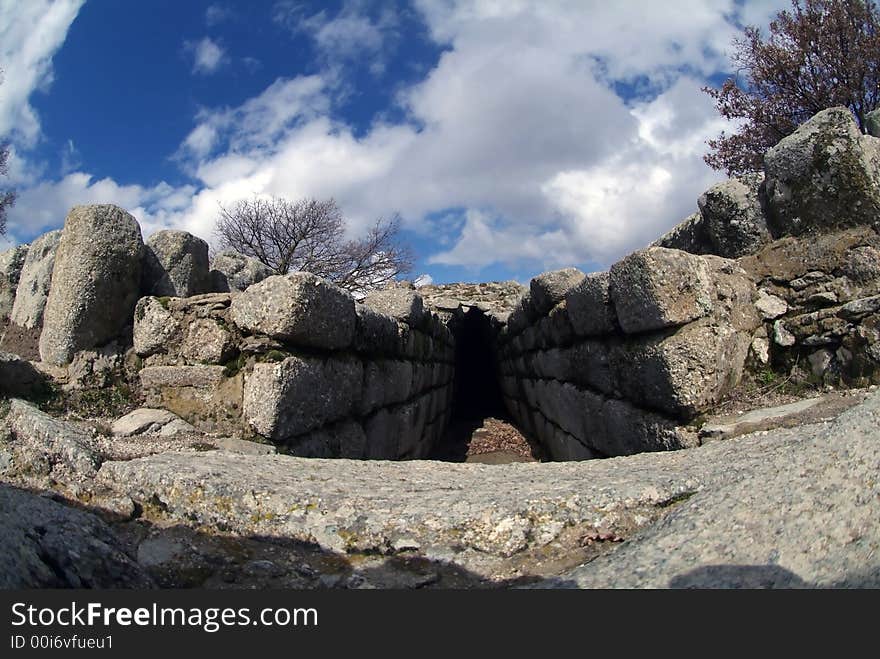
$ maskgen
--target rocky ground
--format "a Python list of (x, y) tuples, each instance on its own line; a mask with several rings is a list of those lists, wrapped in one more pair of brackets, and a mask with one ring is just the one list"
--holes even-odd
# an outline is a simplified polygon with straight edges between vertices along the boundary
[(245, 446), (181, 445), (179, 437), (147, 439), (148, 455), (101, 453), (102, 441), (79, 427), (46, 417), (25, 403), (13, 403), (4, 421), (9, 430), (1, 461), (4, 473), (0, 570), (4, 587), (149, 585), (221, 588), (309, 587), (447, 587), (822, 586), (880, 586), (880, 488), (879, 393), (871, 392), (864, 401), (833, 420), (794, 428), (754, 433), (692, 449), (576, 463), (471, 464), (307, 459), (235, 452)]
[(503, 464), (509, 462), (526, 462), (535, 461), (534, 450), (520, 431), (508, 421), (488, 416), (483, 422), (481, 426), (474, 431), (468, 445), (467, 462), (479, 462), (493, 464)]

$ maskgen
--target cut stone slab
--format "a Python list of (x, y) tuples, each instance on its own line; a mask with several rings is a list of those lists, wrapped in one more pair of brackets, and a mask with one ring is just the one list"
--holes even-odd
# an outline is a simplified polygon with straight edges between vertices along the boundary
[(532, 279), (530, 283), (530, 290), (533, 303), (537, 312), (542, 315), (547, 314), (553, 307), (564, 299), (567, 293), (577, 286), (585, 277), (584, 273), (575, 268), (567, 268), (553, 271), (545, 272)]
[(237, 326), (251, 334), (261, 334), (297, 345), (331, 349), (347, 348), (353, 341), (356, 323), (355, 304), (350, 294), (327, 281), (310, 273), (297, 272), (284, 276), (273, 276), (253, 285), (232, 300), (231, 317)]
[(703, 258), (685, 252), (658, 247), (651, 247), (633, 253), (612, 266), (610, 270), (610, 294), (620, 326), (628, 334), (651, 331), (684, 324), (706, 315), (712, 310), (714, 295), (709, 267)]
[(713, 253), (714, 247), (707, 232), (707, 225), (701, 213), (697, 212), (689, 216), (652, 244), (654, 246), (676, 249), (699, 255)]
[(698, 198), (698, 205), (706, 224), (706, 230), (713, 245), (712, 253), (723, 257), (734, 258), (756, 252), (765, 244), (770, 242), (771, 238), (762, 210), (758, 192), (763, 176), (751, 176), (731, 179), (714, 185)]
[(258, 363), (246, 377), (244, 388), (244, 421), (258, 434), (275, 442), (284, 442), (296, 436), (344, 418), (352, 413), (361, 397), (363, 378), (362, 362), (352, 359), (305, 357), (291, 356), (278, 363)]
[(425, 310), (423, 301), (421, 296), (413, 290), (404, 288), (390, 288), (368, 293), (362, 302), (375, 311), (403, 322), (412, 327), (421, 327), (425, 318)]
[(615, 313), (611, 302), (609, 290), (609, 275), (606, 271), (587, 274), (582, 281), (569, 291), (565, 298), (568, 317), (574, 333), (580, 336), (598, 336), (613, 333), (617, 326)]

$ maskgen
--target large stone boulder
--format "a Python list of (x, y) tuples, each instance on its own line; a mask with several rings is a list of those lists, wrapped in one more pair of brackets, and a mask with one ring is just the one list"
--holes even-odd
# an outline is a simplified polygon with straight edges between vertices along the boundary
[(256, 259), (244, 255), (232, 250), (224, 250), (214, 256), (210, 264), (210, 273), (212, 290), (216, 292), (244, 291), (250, 286), (265, 279), (273, 274), (272, 270)]
[(245, 379), (243, 412), (245, 420), (255, 432), (276, 442), (285, 442), (296, 436), (346, 418), (354, 412), (362, 393), (363, 370), (360, 362), (352, 359), (298, 357), (291, 356), (278, 363), (257, 363)]
[(62, 230), (55, 230), (41, 236), (32, 242), (22, 269), (15, 301), (9, 320), (20, 327), (32, 330), (42, 328), (43, 316), (50, 289), (56, 254), (61, 238)]
[(210, 286), (208, 263), (208, 246), (205, 241), (185, 231), (173, 230), (161, 230), (152, 235), (146, 243), (143, 288), (144, 294), (159, 296), (188, 297), (207, 292)]
[(20, 277), (28, 251), (28, 245), (19, 245), (0, 253), (0, 328), (6, 323), (12, 310)]
[(530, 289), (532, 301), (537, 312), (542, 315), (547, 314), (553, 307), (564, 299), (566, 294), (583, 281), (585, 277), (584, 273), (575, 268), (567, 268), (543, 273), (532, 279), (530, 283)]
[(396, 287), (369, 292), (362, 302), (374, 310), (403, 322), (413, 327), (419, 327), (426, 316), (422, 297), (414, 290), (406, 288)]
[(620, 326), (628, 334), (657, 330), (690, 322), (708, 314), (712, 309), (713, 290), (708, 265), (703, 258), (681, 251), (658, 247), (651, 247), (633, 253), (612, 266), (610, 270), (610, 293)]
[(767, 194), (773, 231), (777, 235), (797, 235), (810, 231), (826, 231), (834, 228), (875, 223), (880, 215), (880, 139), (861, 133), (849, 110), (842, 106), (821, 111), (767, 152), (764, 161)]
[(687, 217), (668, 232), (651, 244), (653, 246), (677, 249), (698, 255), (712, 253), (714, 248), (708, 234), (706, 222), (701, 213), (697, 212)]
[(111, 205), (74, 206), (67, 217), (56, 256), (51, 287), (46, 305), (39, 347), (41, 360), (61, 366), (69, 363), (75, 352), (103, 345), (121, 335), (125, 327), (130, 324), (139, 293), (144, 246), (139, 226), (135, 218), (121, 208)]
[(616, 330), (616, 318), (609, 292), (609, 275), (606, 271), (587, 274), (565, 297), (567, 312), (574, 333), (579, 336), (590, 336), (610, 334)]
[(348, 348), (354, 337), (356, 322), (355, 303), (350, 294), (314, 274), (303, 272), (297, 272), (284, 276), (273, 276), (251, 286), (233, 299), (231, 306), (231, 316), (234, 323), (246, 332), (265, 335), (283, 341), (298, 345), (330, 349)]
[(14, 353), (26, 359), (40, 359), (40, 333), (43, 329), (43, 315), (49, 295), (49, 287), (52, 282), (52, 271), (55, 266), (55, 257), (61, 237), (61, 228), (38, 237), (29, 247), (27, 257), (24, 262), (7, 328), (0, 343), (0, 349)]
[(734, 258), (755, 252), (771, 240), (759, 197), (759, 188), (763, 179), (759, 175), (732, 179), (713, 186), (698, 198), (698, 205), (705, 222), (706, 232), (712, 244), (712, 253), (723, 257)]
[(52, 475), (56, 480), (63, 481), (67, 478), (94, 477), (103, 460), (93, 448), (91, 435), (85, 430), (66, 422), (52, 417), (26, 402), (18, 399), (12, 399), (5, 421), (15, 439), (11, 446), (17, 471), (23, 473)]

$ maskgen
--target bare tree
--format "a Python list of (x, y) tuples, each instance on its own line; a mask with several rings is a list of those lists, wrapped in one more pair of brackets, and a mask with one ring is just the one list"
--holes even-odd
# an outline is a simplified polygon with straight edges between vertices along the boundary
[(379, 288), (410, 271), (413, 261), (410, 249), (399, 242), (399, 219), (396, 215), (389, 220), (378, 219), (363, 239), (346, 240), (346, 223), (334, 199), (320, 201), (309, 198), (292, 201), (277, 197), (255, 197), (238, 201), (228, 207), (221, 205), (216, 229), (221, 245), (257, 259), (279, 275), (294, 271), (308, 271), (323, 277), (356, 294)]
[[(14, 191), (10, 190), (0, 190), (0, 235), (6, 236), (7, 226), (7, 210), (14, 204), (16, 196)], [(0, 145), (0, 176), (6, 176), (8, 171), (9, 144), (3, 141)], [(2, 82), (2, 70), (0, 70), (0, 82)]]
[(716, 169), (724, 169), (730, 176), (761, 170), (765, 151), (791, 133), (803, 122), (819, 111), (834, 106), (845, 106), (850, 109), (864, 132), (866, 115), (880, 104), (880, 15), (874, 0), (792, 0), (792, 10), (779, 12), (769, 26), (769, 36), (765, 41), (757, 27), (745, 27), (743, 38), (734, 40), (733, 62), (738, 68), (737, 75), (727, 80), (720, 89), (708, 87), (702, 89), (715, 100), (716, 108), (725, 118), (742, 122), (737, 132), (730, 134), (723, 132), (717, 139), (707, 141), (711, 152), (704, 157), (707, 164)]

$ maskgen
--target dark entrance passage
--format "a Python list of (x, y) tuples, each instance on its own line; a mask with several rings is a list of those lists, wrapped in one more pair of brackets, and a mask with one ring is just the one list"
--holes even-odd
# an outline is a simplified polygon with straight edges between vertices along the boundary
[(469, 446), (476, 433), (481, 432), (487, 419), (493, 420), (493, 427), (500, 423), (510, 423), (501, 392), (493, 346), (494, 332), (486, 315), (479, 309), (471, 308), (468, 312), (450, 324), (456, 343), (454, 394), (451, 420), (445, 438), (435, 449), (432, 459), (452, 461), (465, 461), (468, 456)]

